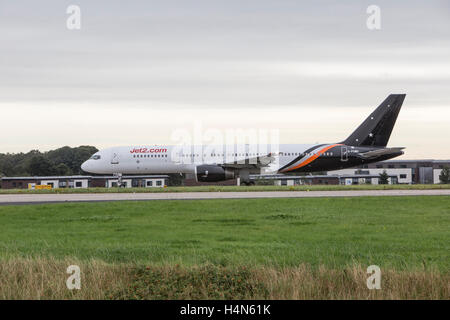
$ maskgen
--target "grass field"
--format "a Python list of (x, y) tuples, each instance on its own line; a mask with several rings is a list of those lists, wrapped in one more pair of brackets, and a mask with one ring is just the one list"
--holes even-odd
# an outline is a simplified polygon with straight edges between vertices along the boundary
[[(134, 202), (111, 202), (0, 207), (0, 274), (4, 282), (0, 287), (0, 297), (21, 298), (242, 298), (448, 298), (450, 275), (450, 196), (423, 196), (419, 197), (393, 197), (198, 200)], [(85, 266), (86, 278), (98, 278), (97, 284), (87, 284), (97, 288), (74, 294), (63, 288), (66, 281), (55, 281), (66, 277), (64, 265), (79, 264)], [(365, 286), (365, 268), (373, 264), (380, 266), (385, 280), (385, 290), (369, 291)], [(28, 283), (37, 283), (26, 290), (18, 284), (29, 276)]]
[(0, 189), (0, 194), (47, 193), (131, 193), (149, 193), (172, 192), (234, 192), (239, 191), (243, 192), (250, 191), (323, 191), (350, 190), (410, 190), (439, 189), (450, 189), (450, 184), (433, 184), (403, 185), (398, 184), (394, 185), (351, 185), (347, 186), (343, 185), (308, 185), (286, 186), (277, 186), (273, 185), (269, 186), (203, 186), (151, 188), (63, 188), (46, 190), (12, 189)]

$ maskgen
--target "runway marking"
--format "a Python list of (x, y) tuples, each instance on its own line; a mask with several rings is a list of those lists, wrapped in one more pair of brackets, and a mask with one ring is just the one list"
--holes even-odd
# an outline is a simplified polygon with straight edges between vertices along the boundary
[(143, 200), (195, 200), (218, 199), (227, 199), (292, 198), (333, 197), (351, 197), (374, 196), (403, 196), (442, 195), (450, 196), (450, 189), (431, 189), (427, 190), (354, 190), (332, 191), (278, 191), (236, 192), (191, 192), (157, 193), (105, 193), (65, 194), (16, 194), (0, 195), (0, 205), (25, 204), (52, 203), (77, 202), (125, 201)]

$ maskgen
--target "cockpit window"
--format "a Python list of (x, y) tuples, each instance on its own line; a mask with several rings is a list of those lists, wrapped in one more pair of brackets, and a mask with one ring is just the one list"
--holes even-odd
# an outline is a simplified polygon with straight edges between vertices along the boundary
[(94, 160), (98, 160), (101, 159), (101, 156), (97, 154), (95, 155), (93, 155), (90, 159)]

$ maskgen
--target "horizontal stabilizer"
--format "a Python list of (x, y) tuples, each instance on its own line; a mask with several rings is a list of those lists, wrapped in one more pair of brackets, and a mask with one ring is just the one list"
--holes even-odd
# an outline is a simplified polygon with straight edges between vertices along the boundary
[(374, 150), (363, 153), (358, 154), (359, 157), (367, 159), (378, 157), (383, 155), (399, 153), (403, 153), (403, 151), (400, 151), (405, 148), (403, 147), (396, 147), (392, 148), (386, 148)]

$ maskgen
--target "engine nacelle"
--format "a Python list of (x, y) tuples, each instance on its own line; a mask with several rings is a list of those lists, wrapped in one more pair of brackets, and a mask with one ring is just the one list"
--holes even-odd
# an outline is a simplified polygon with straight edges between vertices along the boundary
[(227, 180), (236, 178), (233, 170), (225, 169), (220, 166), (216, 165), (201, 165), (196, 167), (196, 177), (197, 181), (202, 182), (214, 182)]

